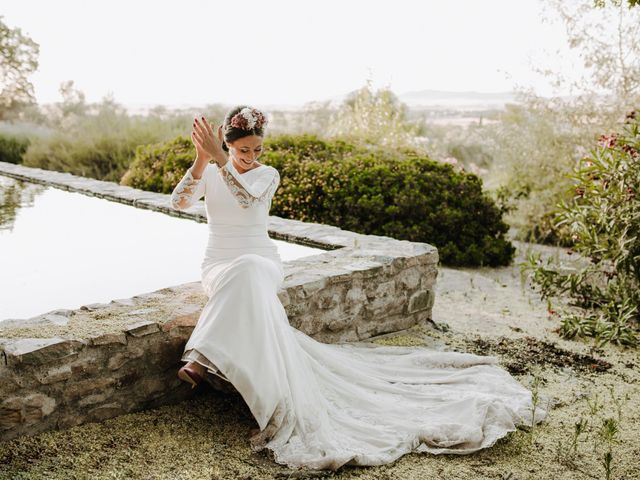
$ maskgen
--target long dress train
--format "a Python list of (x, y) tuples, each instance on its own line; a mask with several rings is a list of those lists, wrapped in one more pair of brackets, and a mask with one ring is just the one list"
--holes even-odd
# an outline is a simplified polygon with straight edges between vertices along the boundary
[(498, 365), (498, 357), (456, 352), (431, 351), (425, 347), (382, 346), (374, 344), (326, 344), (318, 341), (291, 326), (277, 294), (284, 282), (284, 270), (275, 244), (268, 236), (267, 223), (271, 200), (280, 182), (278, 170), (266, 164), (240, 174), (229, 159), (223, 167), (209, 163), (201, 179), (194, 179), (189, 168), (172, 193), (172, 206), (177, 209), (187, 208), (204, 195), (210, 236), (201, 270), (202, 285), (209, 298), (186, 345), (182, 360), (199, 362), (211, 372), (230, 382), (243, 397), (261, 430), (250, 439), (253, 450), (270, 449), (276, 462), (293, 467), (336, 470), (343, 465), (379, 465), (389, 463), (409, 452), (468, 454), (490, 446), (521, 424), (543, 421), (547, 413), (541, 405), (533, 409), (531, 392)]

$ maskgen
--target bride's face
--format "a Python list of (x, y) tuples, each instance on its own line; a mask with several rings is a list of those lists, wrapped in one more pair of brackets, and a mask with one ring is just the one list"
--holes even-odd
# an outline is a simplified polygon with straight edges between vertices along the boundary
[(238, 165), (244, 169), (249, 169), (255, 167), (254, 161), (255, 162), (262, 152), (263, 145), (262, 147), (263, 137), (255, 135), (252, 135), (243, 137), (227, 143), (230, 155), (234, 160), (237, 167)]

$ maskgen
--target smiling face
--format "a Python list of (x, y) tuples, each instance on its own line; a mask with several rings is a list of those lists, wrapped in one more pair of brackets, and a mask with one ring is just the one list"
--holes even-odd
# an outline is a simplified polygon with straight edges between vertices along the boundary
[(255, 168), (258, 166), (255, 162), (262, 152), (263, 144), (263, 137), (256, 135), (245, 136), (232, 142), (227, 142), (227, 146), (229, 147), (229, 152), (235, 167), (243, 171)]

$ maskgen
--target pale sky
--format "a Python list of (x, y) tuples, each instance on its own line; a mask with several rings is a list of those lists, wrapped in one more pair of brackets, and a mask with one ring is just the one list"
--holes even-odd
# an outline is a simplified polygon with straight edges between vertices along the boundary
[(39, 71), (31, 77), (38, 102), (60, 101), (58, 89), (62, 81), (72, 80), (92, 103), (111, 93), (120, 104), (240, 103), (292, 105), (335, 97), (364, 86), (369, 77), (374, 88), (388, 86), (397, 94), (423, 89), (490, 92), (511, 91), (515, 84), (530, 85), (543, 95), (551, 93), (544, 80), (533, 74), (529, 62), (537, 62), (565, 42), (562, 27), (543, 24), (540, 18), (541, 0), (306, 0), (254, 0), (232, 1), (180, 0), (114, 0), (97, 2), (82, 0), (3, 0), (0, 14), (8, 27), (17, 27), (40, 44)]

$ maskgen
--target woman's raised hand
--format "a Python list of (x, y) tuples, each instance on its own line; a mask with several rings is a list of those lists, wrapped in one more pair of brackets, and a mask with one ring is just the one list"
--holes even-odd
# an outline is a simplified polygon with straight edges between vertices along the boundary
[(191, 134), (192, 141), (196, 147), (197, 153), (199, 158), (206, 158), (208, 161), (212, 159), (219, 163), (219, 159), (226, 158), (226, 153), (222, 148), (223, 136), (221, 124), (217, 129), (217, 134), (214, 134), (212, 126), (202, 116), (200, 121), (195, 117), (193, 124), (193, 130)]

